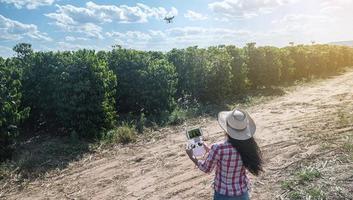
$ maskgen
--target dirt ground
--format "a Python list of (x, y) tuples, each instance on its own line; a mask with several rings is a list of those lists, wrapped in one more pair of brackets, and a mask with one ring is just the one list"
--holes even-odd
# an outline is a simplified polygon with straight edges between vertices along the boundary
[[(187, 157), (184, 150), (186, 140), (183, 126), (162, 129), (149, 141), (141, 141), (136, 144), (115, 147), (96, 154), (88, 154), (82, 159), (72, 163), (58, 174), (48, 174), (43, 178), (31, 182), (22, 188), (14, 188), (6, 191), (1, 198), (10, 199), (133, 199), (211, 199), (213, 193), (212, 188), (212, 181), (214, 174), (205, 174), (196, 169)], [(321, 136), (328, 134), (341, 134), (353, 131), (352, 124), (337, 124), (337, 111), (353, 104), (353, 70), (344, 74), (324, 80), (298, 87), (284, 95), (247, 108), (257, 125), (256, 138), (263, 152), (265, 163), (265, 172), (259, 177), (250, 176), (252, 187), (251, 195), (252, 199), (284, 199), (288, 198), (281, 187), (281, 181), (288, 179), (291, 175), (291, 171), (305, 163), (313, 162), (318, 163), (327, 160), (325, 166), (317, 167), (325, 173), (323, 169), (336, 166), (333, 158), (338, 158), (333, 147), (328, 144), (326, 150)], [(353, 163), (341, 161), (335, 176), (340, 177), (344, 175), (343, 189), (347, 193), (340, 199), (351, 199), (353, 192)], [(215, 142), (223, 139), (223, 134), (215, 118), (203, 118), (198, 121), (202, 126), (209, 143)]]

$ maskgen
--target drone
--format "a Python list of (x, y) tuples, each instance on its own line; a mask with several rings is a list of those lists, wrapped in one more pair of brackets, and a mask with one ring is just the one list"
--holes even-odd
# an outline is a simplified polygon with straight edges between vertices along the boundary
[(175, 16), (170, 16), (172, 17), (166, 17), (163, 19), (167, 22), (165, 23), (172, 23)]

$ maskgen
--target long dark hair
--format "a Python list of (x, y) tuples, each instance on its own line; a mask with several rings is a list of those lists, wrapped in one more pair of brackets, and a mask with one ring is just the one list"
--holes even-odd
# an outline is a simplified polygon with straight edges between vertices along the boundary
[(259, 175), (259, 173), (263, 171), (262, 164), (263, 164), (262, 155), (262, 154), (254, 138), (251, 138), (247, 140), (237, 140), (232, 138), (227, 135), (229, 143), (240, 153), (243, 163), (243, 164), (248, 171), (254, 175)]

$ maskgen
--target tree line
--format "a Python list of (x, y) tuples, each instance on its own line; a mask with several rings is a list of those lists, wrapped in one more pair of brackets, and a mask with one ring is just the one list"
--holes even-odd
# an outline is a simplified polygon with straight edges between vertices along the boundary
[(329, 76), (338, 72), (344, 68), (353, 65), (353, 48), (333, 45), (299, 45), (280, 48), (269, 46), (256, 47), (255, 43), (250, 43), (241, 48), (231, 45), (222, 45), (205, 48), (191, 47), (184, 49), (173, 49), (168, 52), (144, 51), (125, 49), (120, 46), (113, 46), (112, 51), (97, 51), (84, 49), (76, 51), (40, 52), (34, 52), (29, 44), (21, 43), (16, 45), (13, 49), (16, 54), (10, 58), (0, 58), (0, 161), (11, 155), (11, 148), (17, 136), (28, 131), (48, 130), (60, 134), (73, 134), (81, 138), (100, 138), (103, 134), (117, 125), (120, 120), (119, 116), (143, 116), (157, 121), (163, 119), (176, 109), (179, 103), (188, 100), (204, 104), (215, 104), (241, 96), (246, 96), (250, 90), (270, 87), (293, 83), (298, 80)]

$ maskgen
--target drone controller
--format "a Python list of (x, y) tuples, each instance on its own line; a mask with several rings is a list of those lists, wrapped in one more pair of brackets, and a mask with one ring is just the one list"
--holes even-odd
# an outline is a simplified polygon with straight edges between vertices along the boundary
[(188, 140), (188, 144), (187, 147), (188, 149), (192, 149), (193, 151), (194, 156), (199, 157), (201, 157), (206, 153), (204, 145), (202, 138), (202, 132), (200, 128), (193, 128), (195, 129), (186, 130), (186, 136)]

